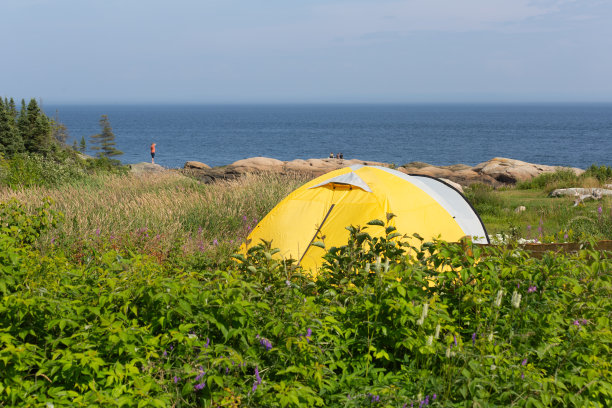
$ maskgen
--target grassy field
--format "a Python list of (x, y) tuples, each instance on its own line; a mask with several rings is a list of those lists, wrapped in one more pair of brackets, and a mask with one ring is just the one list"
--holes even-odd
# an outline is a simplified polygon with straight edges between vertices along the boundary
[[(33, 209), (41, 204), (46, 196), (53, 200), (53, 208), (63, 213), (64, 219), (56, 230), (43, 237), (42, 246), (59, 245), (73, 252), (84, 245), (86, 241), (119, 247), (125, 244), (138, 244), (144, 251), (156, 254), (161, 261), (170, 251), (219, 253), (215, 256), (226, 257), (237, 248), (257, 222), (289, 193), (308, 180), (305, 176), (297, 174), (287, 175), (270, 174), (250, 175), (236, 180), (204, 185), (177, 172), (167, 172), (162, 174), (144, 175), (95, 175), (75, 183), (49, 187), (36, 186), (18, 189), (0, 187), (0, 202), (14, 198)], [(510, 240), (527, 239), (549, 242), (577, 241), (591, 237), (597, 239), (612, 239), (612, 200), (608, 198), (574, 207), (572, 197), (552, 198), (548, 196), (551, 185), (546, 185), (528, 189), (513, 187), (495, 189), (482, 185), (474, 185), (465, 189), (466, 195), (478, 212), (491, 236), (502, 235)], [(514, 211), (520, 205), (527, 209), (521, 212)]]

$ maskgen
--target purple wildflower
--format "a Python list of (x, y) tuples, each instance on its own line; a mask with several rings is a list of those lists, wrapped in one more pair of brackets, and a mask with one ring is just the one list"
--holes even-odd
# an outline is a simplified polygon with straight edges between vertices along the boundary
[(51, 244), (54, 244), (55, 240), (55, 237), (52, 237), (51, 240)]
[(195, 377), (195, 381), (198, 381), (204, 377), (205, 373), (205, 372), (201, 367), (200, 370), (199, 374)]
[(163, 357), (167, 357), (167, 352), (165, 349), (162, 354)]
[(524, 379), (525, 377), (524, 371), (522, 374), (521, 372), (521, 379)]
[(229, 374), (230, 369), (229, 368), (228, 366), (225, 371), (225, 374)]
[(472, 335), (472, 341), (473, 345), (475, 345), (476, 337), (477, 337), (477, 333), (475, 331)]
[(218, 245), (218, 240), (215, 238), (213, 241), (213, 245), (216, 246)]
[(457, 344), (457, 339), (455, 334), (453, 334), (454, 342), (455, 347), (457, 347), (458, 343)]
[(206, 342), (204, 346), (206, 348), (208, 348), (210, 343), (210, 340), (207, 336)]
[(528, 289), (528, 293), (533, 293), (537, 291), (537, 288), (534, 284), (532, 287), (531, 285)]
[(272, 346), (271, 342), (267, 339), (263, 337), (262, 338), (259, 334), (255, 337), (258, 339), (259, 339), (260, 345), (262, 345), (267, 351), (271, 350)]
[(603, 210), (602, 211), (602, 206), (600, 205), (597, 209), (598, 214), (601, 215)]
[(245, 214), (242, 218), (243, 222), (246, 222), (247, 221), (247, 217)]
[(97, 228), (95, 232), (98, 237), (100, 234), (100, 228)]
[(251, 392), (255, 392), (259, 384), (260, 385), (262, 382), (262, 380), (259, 373), (258, 367), (256, 365), (255, 370), (255, 381), (252, 388)]
[(566, 232), (564, 235), (564, 240), (567, 241), (569, 237), (568, 233)]
[(526, 366), (527, 364), (527, 358), (526, 358), (522, 360), (521, 364), (522, 366)]
[(307, 330), (306, 337), (305, 335), (307, 342), (309, 342), (311, 338), (312, 332), (311, 328), (308, 328)]
[(437, 396), (438, 395), (434, 393), (432, 396), (432, 400), (436, 400)]
[(428, 405), (429, 403), (429, 395), (426, 395), (424, 402), (425, 405)]
[(174, 375), (173, 380), (175, 384), (179, 382), (181, 379), (180, 377), (176, 376), (175, 377)]
[(194, 390), (199, 391), (197, 390), (201, 390), (205, 387), (205, 383), (203, 382), (201, 383), (199, 383), (194, 386)]

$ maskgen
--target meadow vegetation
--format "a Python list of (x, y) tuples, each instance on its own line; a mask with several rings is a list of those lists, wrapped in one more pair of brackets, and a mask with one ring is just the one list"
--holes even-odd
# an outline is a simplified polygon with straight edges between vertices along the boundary
[[(546, 197), (551, 184), (566, 176), (497, 191), (477, 184), (465, 191), (492, 233), (516, 230), (515, 237), (541, 234), (541, 239), (565, 240), (567, 221), (586, 218), (584, 231), (573, 230), (571, 239), (585, 241), (579, 253), (548, 254), (539, 259), (515, 246), (485, 248), (467, 243), (424, 242), (412, 248), (387, 220), (373, 220), (369, 225), (348, 227), (346, 246), (328, 249), (324, 265), (315, 280), (290, 261), (275, 259), (273, 246), (253, 242), (247, 254), (233, 255), (252, 227), (287, 194), (307, 180), (303, 176), (257, 175), (205, 186), (176, 172), (132, 177), (113, 166), (111, 172), (83, 168), (83, 176), (28, 184), (16, 178), (0, 187), (0, 406), (39, 406), (312, 407), (516, 406), (520, 407), (585, 406), (612, 406), (611, 330), (612, 253), (593, 250), (586, 239), (610, 239), (611, 203), (605, 200), (574, 207), (570, 199)], [(571, 181), (604, 184), (594, 174)], [(513, 211), (520, 204), (528, 208), (520, 214)]]

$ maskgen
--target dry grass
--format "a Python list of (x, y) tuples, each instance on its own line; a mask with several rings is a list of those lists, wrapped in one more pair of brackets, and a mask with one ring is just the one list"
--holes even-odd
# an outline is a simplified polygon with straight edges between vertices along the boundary
[(71, 242), (90, 237), (106, 237), (111, 239), (135, 235), (140, 239), (144, 236), (158, 242), (160, 246), (167, 247), (181, 241), (186, 250), (203, 249), (215, 243), (226, 242), (237, 243), (245, 237), (249, 229), (283, 198), (289, 193), (307, 180), (304, 176), (267, 174), (245, 176), (236, 180), (205, 185), (174, 172), (136, 176), (132, 175), (122, 176), (112, 175), (98, 176), (78, 185), (68, 185), (56, 188), (35, 187), (17, 191), (0, 187), (0, 202), (14, 197), (30, 208), (38, 207), (46, 196), (54, 200), (54, 208), (65, 215), (65, 219), (56, 234)]

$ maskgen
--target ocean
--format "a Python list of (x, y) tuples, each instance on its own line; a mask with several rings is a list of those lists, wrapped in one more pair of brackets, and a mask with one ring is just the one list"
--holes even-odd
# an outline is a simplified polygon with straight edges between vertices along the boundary
[(329, 157), (330, 152), (342, 152), (346, 160), (354, 158), (400, 165), (414, 161), (443, 165), (463, 163), (471, 166), (498, 156), (540, 164), (569, 166), (585, 168), (593, 164), (612, 166), (612, 104), (406, 104), (372, 105), (356, 104), (268, 105), (46, 105), (42, 106), (48, 116), (55, 117), (69, 129), (69, 145), (85, 136), (89, 147), (89, 136), (100, 132), (99, 119), (104, 113), (108, 116), (116, 138), (116, 147), (125, 153), (118, 158), (125, 164), (150, 161), (149, 145), (157, 143), (156, 163), (171, 168), (183, 167), (186, 161), (195, 160), (214, 166), (227, 165), (244, 158), (262, 156), (285, 160)]

